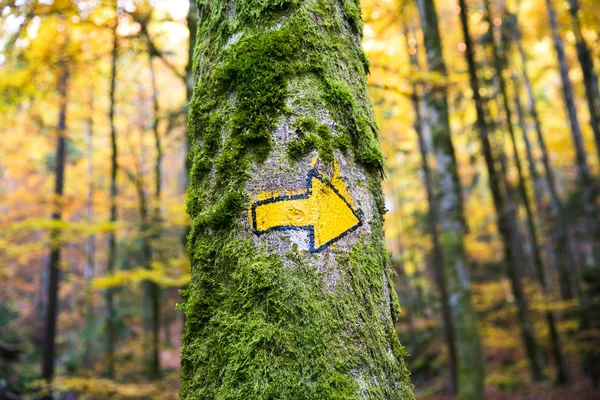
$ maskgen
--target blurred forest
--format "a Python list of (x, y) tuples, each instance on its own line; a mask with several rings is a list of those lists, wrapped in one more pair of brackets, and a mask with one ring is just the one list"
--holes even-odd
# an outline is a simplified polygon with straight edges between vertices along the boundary
[[(463, 375), (461, 344), (480, 339), (463, 336), (462, 303), (453, 278), (444, 271), (444, 260), (459, 257), (445, 245), (446, 179), (442, 166), (455, 157), (464, 244), (465, 275), (457, 278), (466, 285), (475, 335), (480, 337), (485, 367), (473, 370), (467, 379), (483, 379), (488, 399), (600, 399), (600, 98), (597, 78), (600, 73), (600, 0), (437, 0), (362, 0), (363, 46), (370, 60), (369, 86), (380, 129), (380, 141), (386, 157), (386, 237), (402, 311), (396, 326), (401, 343), (407, 347), (409, 368), (418, 398), (452, 398)], [(186, 131), (187, 104), (193, 89), (193, 39), (198, 17), (196, 6), (185, 0), (2, 0), (0, 8), (0, 349), (0, 399), (30, 398), (43, 394), (50, 380), (55, 398), (177, 398), (183, 317), (176, 307), (191, 274), (184, 242), (188, 225), (185, 208), (187, 136)], [(453, 139), (449, 147), (443, 138), (444, 114)]]

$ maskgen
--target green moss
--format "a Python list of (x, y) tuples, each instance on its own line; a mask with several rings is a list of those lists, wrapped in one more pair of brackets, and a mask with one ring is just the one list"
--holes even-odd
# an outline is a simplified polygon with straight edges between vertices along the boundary
[[(393, 399), (410, 398), (410, 388), (389, 387), (386, 382), (407, 382), (407, 372), (402, 360), (405, 352), (398, 342), (391, 324), (382, 324), (381, 319), (385, 313), (381, 271), (381, 266), (386, 260), (382, 249), (365, 238), (349, 254), (339, 253), (338, 259), (341, 270), (340, 284), (333, 291), (327, 290), (325, 277), (307, 262), (302, 252), (291, 250), (286, 259), (293, 267), (285, 267), (283, 259), (256, 246), (250, 241), (237, 239), (234, 231), (212, 237), (206, 236), (194, 243), (193, 261), (195, 266), (191, 285), (183, 294), (185, 302), (181, 308), (186, 314), (185, 346), (182, 351), (183, 374), (191, 379), (183, 379), (182, 398), (207, 399)], [(364, 387), (359, 388), (355, 375), (364, 375)], [(374, 376), (382, 381), (373, 381)]]
[(326, 124), (318, 123), (313, 118), (300, 118), (293, 126), (298, 138), (290, 143), (287, 148), (287, 153), (292, 161), (296, 161), (306, 156), (315, 149), (321, 160), (327, 163), (333, 163), (333, 149), (339, 149), (345, 151), (350, 148), (350, 140), (346, 134), (333, 135), (331, 130)]
[(355, 0), (344, 0), (344, 8), (346, 16), (355, 32), (362, 32), (363, 25), (362, 22), (359, 2)]
[[(387, 256), (382, 232), (384, 204), (380, 184), (383, 162), (365, 84), (366, 58), (360, 47), (360, 14), (356, 1), (239, 0), (232, 11), (227, 0), (200, 0), (201, 15), (195, 59), (196, 88), (190, 105), (191, 165), (187, 207), (193, 222), (187, 244), (193, 267), (190, 287), (183, 292), (186, 323), (182, 351), (182, 399), (412, 399), (401, 347), (389, 322), (390, 306), (397, 313), (391, 288), (386, 288)], [(347, 151), (349, 159), (365, 168), (368, 188), (375, 197), (375, 214), (371, 221), (371, 235), (359, 237), (350, 254), (334, 251), (336, 284), (328, 285), (330, 271), (317, 270), (310, 255), (293, 244), (289, 253), (283, 257), (255, 244), (242, 223), (248, 201), (244, 189), (252, 165), (264, 162), (275, 145), (272, 132), (286, 119), (293, 121), (298, 137), (286, 149), (289, 159), (296, 160), (315, 150), (324, 161), (332, 163), (334, 150)], [(306, 80), (314, 83), (300, 96), (289, 88)], [(317, 121), (324, 111), (334, 122), (329, 126)]]

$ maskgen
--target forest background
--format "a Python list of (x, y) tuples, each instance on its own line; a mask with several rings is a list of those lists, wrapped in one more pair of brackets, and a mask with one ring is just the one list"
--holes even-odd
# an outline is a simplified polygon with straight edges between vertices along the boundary
[[(0, 398), (15, 399), (44, 391), (42, 377), (54, 376), (54, 393), (61, 398), (178, 398), (179, 350), (183, 319), (176, 306), (191, 274), (184, 241), (188, 223), (185, 207), (187, 138), (186, 131), (187, 102), (191, 97), (192, 75), (190, 34), (197, 24), (196, 9), (185, 0), (88, 0), (3, 0), (0, 7), (0, 304)], [(440, 288), (439, 227), (434, 218), (438, 205), (435, 165), (428, 101), (440, 87), (447, 90), (451, 131), (461, 185), (471, 294), (484, 353), (487, 398), (599, 398), (592, 384), (599, 379), (598, 300), (600, 296), (598, 208), (600, 145), (600, 105), (597, 76), (600, 71), (600, 2), (596, 0), (569, 1), (525, 0), (469, 0), (467, 14), (482, 106), (505, 197), (516, 215), (519, 261), (516, 268), (532, 318), (534, 336), (545, 360), (537, 377), (520, 333), (523, 325), (506, 268), (485, 159), (479, 137), (465, 37), (460, 14), (466, 10), (459, 1), (436, 1), (446, 73), (430, 72), (416, 0), (362, 0), (363, 46), (370, 60), (369, 88), (380, 129), (380, 141), (386, 157), (386, 237), (402, 311), (395, 327), (409, 354), (408, 364), (418, 397), (452, 396), (455, 386), (456, 362), (444, 315), (445, 296)], [(55, 354), (49, 353), (48, 313), (57, 313)], [(554, 360), (556, 336), (564, 361), (562, 377)], [(571, 103), (563, 101), (567, 86), (572, 85)], [(556, 26), (549, 20), (548, 5), (554, 7)], [(557, 42), (564, 47), (564, 58), (557, 57)], [(555, 336), (546, 317), (555, 317)]]

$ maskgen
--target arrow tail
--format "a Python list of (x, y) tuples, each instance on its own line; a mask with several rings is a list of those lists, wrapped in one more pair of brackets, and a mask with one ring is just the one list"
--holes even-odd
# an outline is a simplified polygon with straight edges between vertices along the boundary
[(308, 197), (309, 193), (290, 196), (282, 196), (257, 202), (252, 206), (252, 217), (253, 227), (256, 233), (263, 233), (277, 229), (283, 230), (300, 229), (307, 227), (314, 224), (312, 216), (314, 214)]

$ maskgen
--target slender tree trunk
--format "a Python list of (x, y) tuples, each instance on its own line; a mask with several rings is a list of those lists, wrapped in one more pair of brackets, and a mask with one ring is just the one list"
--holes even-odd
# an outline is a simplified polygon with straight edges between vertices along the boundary
[[(87, 368), (91, 367), (92, 361), (92, 352), (95, 346), (94, 345), (93, 337), (95, 321), (92, 281), (95, 269), (95, 252), (96, 248), (95, 235), (92, 234), (87, 237), (85, 247), (86, 261), (86, 265), (84, 273), (85, 285), (85, 305), (86, 303), (84, 334), (84, 346), (83, 365)], [(87, 224), (92, 225), (94, 221), (94, 193), (95, 187), (94, 182), (93, 153), (94, 155), (93, 138), (94, 119), (93, 121), (94, 99), (93, 86), (90, 86), (89, 103), (89, 114), (87, 122), (87, 163), (88, 185), (88, 192), (86, 204), (86, 219)]]
[[(160, 378), (160, 342), (159, 338), (160, 326), (160, 291), (159, 286), (154, 282), (148, 280), (143, 283), (146, 296), (145, 318), (147, 327), (150, 332), (150, 355), (147, 367), (148, 377), (151, 381)], [(144, 259), (144, 265), (146, 269), (151, 270), (153, 257), (152, 253), (151, 236), (151, 227), (144, 182), (141, 169), (134, 181), (138, 197), (138, 209), (140, 216), (140, 229), (142, 236), (142, 252)]]
[(151, 78), (152, 96), (152, 131), (155, 143), (155, 151), (156, 155), (154, 173), (155, 180), (154, 184), (155, 188), (154, 197), (155, 204), (154, 211), (154, 236), (159, 238), (162, 228), (161, 204), (162, 188), (162, 165), (163, 151), (159, 129), (159, 114), (158, 93), (155, 70), (152, 63), (153, 59), (149, 52), (149, 69)]
[[(111, 76), (109, 96), (109, 117), (111, 140), (111, 147), (112, 151), (111, 156), (110, 195), (110, 221), (113, 225), (113, 229), (108, 232), (108, 253), (106, 274), (109, 275), (114, 274), (117, 254), (116, 223), (118, 217), (117, 212), (117, 197), (118, 189), (117, 185), (118, 165), (118, 151), (117, 136), (115, 122), (115, 114), (116, 102), (115, 98), (117, 75), (118, 48), (119, 42), (117, 32), (119, 13), (118, 7), (115, 2), (115, 24), (113, 30), (113, 44), (111, 56)], [(115, 375), (115, 354), (116, 332), (116, 312), (114, 304), (114, 288), (108, 288), (105, 293), (106, 299), (107, 314), (106, 325), (106, 373), (109, 378), (114, 379)]]
[[(455, 394), (458, 382), (458, 375), (455, 332), (453, 324), (449, 298), (448, 289), (444, 272), (444, 259), (439, 237), (440, 235), (439, 228), (440, 222), (437, 204), (437, 200), (434, 190), (434, 177), (430, 168), (428, 158), (429, 151), (426, 145), (423, 130), (424, 126), (420, 106), (419, 89), (417, 84), (413, 82), (412, 87), (411, 101), (415, 115), (415, 120), (414, 127), (417, 134), (419, 147), (421, 152), (422, 166), (429, 207), (428, 215), (430, 232), (432, 236), (433, 248), (433, 261), (432, 261), (436, 284), (440, 294), (442, 325), (446, 343), (448, 348), (449, 365), (451, 378), (449, 392)], [(416, 53), (411, 56), (412, 70), (417, 71), (419, 68)], [(405, 31), (406, 46), (408, 51), (408, 32)]]
[[(600, 215), (596, 204), (597, 190), (595, 186), (594, 180), (591, 176), (586, 154), (583, 137), (577, 115), (573, 87), (570, 79), (563, 42), (560, 36), (555, 10), (551, 0), (546, 0), (547, 6), (548, 16), (552, 33), (554, 45), (557, 55), (564, 99), (568, 113), (572, 136), (576, 152), (576, 165), (578, 173), (578, 177), (581, 194), (580, 198), (584, 221), (584, 235), (590, 246), (585, 246), (586, 250), (586, 263), (595, 267), (599, 264), (598, 260), (600, 252), (598, 233), (600, 224), (599, 221)], [(578, 45), (578, 54), (582, 50)]]
[(195, 54), (195, 89), (189, 118), (192, 163), (187, 203), (192, 222), (188, 248), (192, 262), (192, 277), (181, 307), (186, 315), (186, 329), (183, 337), (181, 398), (283, 398), (414, 399), (394, 325), (397, 303), (391, 281), (383, 230), (384, 199), (381, 189), (383, 161), (366, 84), (367, 60), (361, 48), (362, 27), (358, 2), (328, 0), (237, 3), (233, 9), (229, 0), (200, 0), (199, 42)]
[[(151, 227), (148, 221), (147, 208), (143, 188), (139, 194), (140, 198), (140, 213), (142, 216), (142, 230), (144, 237), (143, 241), (144, 253), (148, 269), (151, 269), (152, 251), (151, 239), (155, 241), (155, 252), (159, 252), (156, 248), (162, 233), (161, 199), (162, 189), (162, 179), (161, 168), (163, 153), (159, 129), (159, 114), (158, 93), (155, 71), (152, 63), (153, 59), (150, 51), (148, 51), (150, 76), (151, 76), (152, 98), (153, 109), (152, 130), (155, 142), (155, 150), (156, 154), (155, 165), (155, 190), (154, 199), (155, 203), (154, 212), (154, 223)], [(149, 379), (159, 379), (160, 373), (160, 288), (156, 282), (148, 281), (146, 283), (151, 310), (150, 322), (152, 341), (149, 375)]]
[[(533, 149), (525, 115), (521, 98), (520, 89), (520, 83), (518, 78), (515, 74), (511, 74), (511, 79), (513, 86), (515, 107), (517, 112), (518, 126), (522, 133), (523, 141), (525, 145), (525, 149), (530, 180), (532, 181), (534, 195), (535, 199), (536, 209), (538, 213), (538, 217), (541, 221), (540, 215), (544, 214), (546, 207), (543, 197), (544, 187), (542, 178), (537, 169), (537, 163), (533, 153)], [(558, 253), (556, 258), (558, 259)]]
[(529, 109), (529, 113), (534, 123), (538, 146), (541, 151), (544, 170), (544, 175), (550, 196), (553, 219), (554, 238), (557, 248), (557, 260), (559, 275), (559, 286), (561, 293), (561, 298), (567, 300), (572, 298), (572, 272), (578, 270), (576, 261), (569, 241), (568, 228), (568, 222), (564, 216), (563, 206), (558, 194), (555, 176), (550, 163), (549, 154), (545, 141), (540, 119), (538, 112), (535, 98), (527, 66), (527, 58), (521, 42), (521, 36), (518, 21), (516, 21), (517, 27), (515, 34), (515, 42), (520, 55), (523, 77), (528, 98)]
[(465, 0), (459, 0), (461, 25), (463, 31), (466, 48), (466, 56), (470, 78), (470, 83), (476, 108), (478, 130), (488, 172), (488, 177), (497, 217), (498, 228), (502, 239), (507, 272), (517, 307), (517, 312), (532, 376), (535, 381), (544, 380), (541, 352), (536, 339), (527, 299), (523, 290), (518, 271), (518, 253), (520, 246), (514, 208), (510, 207), (508, 202), (501, 188), (501, 182), (497, 172), (489, 139), (488, 127), (485, 118), (483, 102), (479, 90), (473, 44), (469, 31), (468, 20), (468, 10)]
[[(61, 248), (61, 235), (60, 228), (56, 227), (50, 231), (50, 254), (48, 266), (48, 298), (44, 329), (42, 371), (42, 377), (51, 384), (54, 374), (54, 364), (56, 349), (56, 337), (58, 312)], [(59, 97), (58, 112), (58, 121), (56, 129), (57, 142), (56, 149), (55, 182), (54, 195), (55, 199), (51, 218), (58, 224), (62, 221), (62, 198), (64, 191), (65, 176), (67, 123), (68, 89), (70, 77), (67, 60), (61, 59), (58, 66), (57, 89)]]
[(594, 69), (594, 62), (589, 48), (582, 34), (580, 22), (578, 14), (580, 7), (579, 0), (569, 0), (571, 18), (573, 31), (576, 37), (576, 45), (577, 55), (582, 69), (587, 102), (590, 115), (590, 122), (595, 140), (597, 153), (600, 161), (600, 93), (598, 83), (598, 79)]
[(425, 97), (429, 117), (432, 140), (437, 169), (439, 197), (434, 198), (431, 174), (427, 173), (428, 167), (426, 143), (421, 132), (419, 140), (426, 177), (433, 229), (437, 232), (439, 223), (442, 233), (443, 259), (443, 273), (451, 301), (450, 307), (458, 357), (458, 394), (460, 399), (484, 399), (483, 359), (475, 312), (471, 302), (470, 279), (467, 269), (468, 260), (464, 244), (462, 197), (460, 181), (458, 175), (458, 168), (451, 136), (447, 100), (447, 73), (442, 51), (442, 47), (438, 24), (438, 19), (433, 0), (417, 0), (424, 36), (429, 72), (437, 74), (439, 80), (444, 80), (443, 84), (433, 85)]

